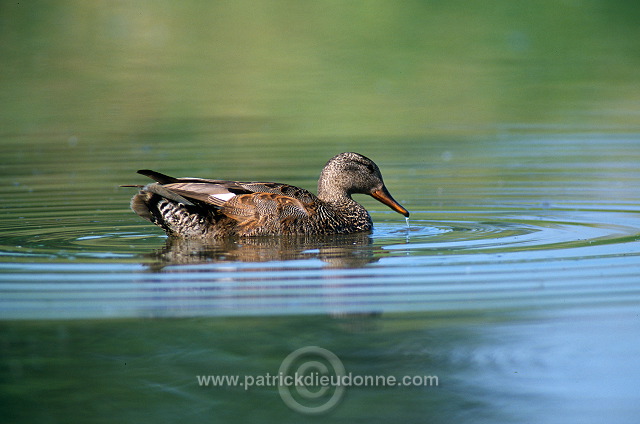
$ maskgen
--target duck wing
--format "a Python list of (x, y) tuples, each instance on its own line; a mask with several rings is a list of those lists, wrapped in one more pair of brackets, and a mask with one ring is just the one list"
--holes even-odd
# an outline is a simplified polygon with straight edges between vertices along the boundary
[[(188, 201), (194, 201), (221, 208), (226, 205), (224, 213), (230, 216), (238, 214), (244, 216), (259, 213), (267, 208), (270, 212), (275, 208), (282, 210), (288, 210), (295, 214), (302, 212), (308, 214), (307, 208), (312, 208), (318, 200), (316, 196), (307, 190), (287, 184), (271, 182), (245, 182), (196, 178), (175, 178), (152, 170), (141, 170), (137, 173), (150, 177), (159, 183), (152, 191), (172, 200), (184, 199)], [(169, 197), (167, 192), (177, 196)]]

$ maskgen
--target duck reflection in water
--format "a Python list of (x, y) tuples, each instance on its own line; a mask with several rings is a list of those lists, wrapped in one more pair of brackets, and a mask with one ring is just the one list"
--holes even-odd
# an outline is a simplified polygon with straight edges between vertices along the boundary
[(291, 235), (286, 236), (215, 239), (170, 237), (166, 240), (165, 246), (151, 255), (158, 261), (152, 268), (157, 269), (169, 265), (174, 265), (241, 262), (248, 263), (260, 263), (278, 261), (321, 259), (329, 268), (358, 268), (377, 261), (380, 255), (384, 253), (382, 249), (373, 246), (371, 235), (366, 232), (342, 235), (313, 236)]

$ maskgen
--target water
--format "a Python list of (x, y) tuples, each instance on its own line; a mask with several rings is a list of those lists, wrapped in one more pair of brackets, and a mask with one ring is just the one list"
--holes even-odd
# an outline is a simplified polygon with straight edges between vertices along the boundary
[[(317, 422), (283, 402), (277, 387), (199, 387), (196, 375), (276, 375), (287, 355), (308, 345), (329, 349), (353, 375), (438, 376), (437, 387), (349, 387), (337, 407), (321, 416), (327, 421), (408, 422), (636, 422), (638, 414), (640, 277), (640, 148), (636, 7), (599, 2), (540, 3), (522, 10), (506, 1), (492, 10), (456, 5), (371, 6), (364, 15), (361, 8), (289, 4), (184, 6), (86, 5), (70, 1), (47, 6), (2, 6), (0, 41), (3, 55), (0, 130), (0, 411), (1, 422)], [(347, 236), (220, 241), (172, 240), (127, 208), (134, 189), (118, 186), (147, 182), (135, 170), (148, 167), (171, 175), (285, 182), (313, 189), (326, 159), (342, 151), (359, 151), (376, 161), (394, 198), (412, 213), (409, 220), (362, 195), (358, 199), (372, 212), (374, 233)]]

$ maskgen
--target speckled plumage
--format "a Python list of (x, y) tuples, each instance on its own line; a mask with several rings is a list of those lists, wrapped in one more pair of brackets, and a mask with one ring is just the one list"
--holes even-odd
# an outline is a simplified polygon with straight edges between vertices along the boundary
[(254, 236), (296, 234), (344, 234), (372, 230), (372, 220), (366, 209), (351, 198), (354, 193), (368, 194), (405, 216), (410, 213), (393, 199), (384, 185), (379, 169), (373, 161), (357, 153), (340, 153), (328, 161), (320, 174), (317, 196), (301, 188), (285, 184), (269, 182), (245, 182), (188, 178), (174, 178), (154, 171), (142, 170), (137, 172), (158, 181), (141, 188), (139, 193), (132, 198), (131, 207), (140, 216), (161, 227), (171, 236), (218, 238), (232, 236)]

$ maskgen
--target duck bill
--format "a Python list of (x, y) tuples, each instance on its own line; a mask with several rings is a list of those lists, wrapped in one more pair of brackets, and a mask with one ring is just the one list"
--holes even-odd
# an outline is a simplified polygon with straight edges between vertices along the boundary
[(371, 196), (382, 203), (388, 206), (393, 210), (407, 217), (411, 214), (406, 209), (395, 201), (386, 188), (383, 185), (382, 189), (378, 189), (371, 192)]

